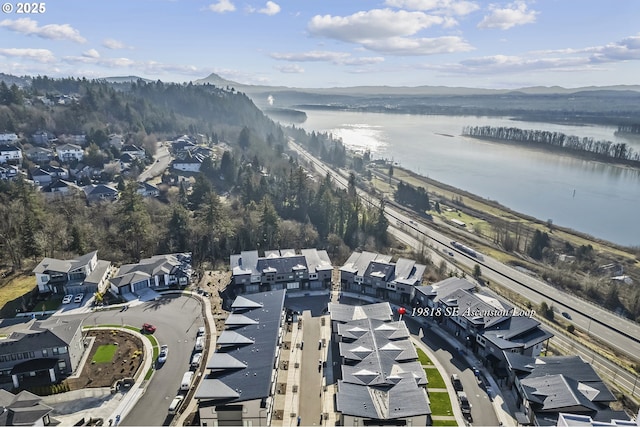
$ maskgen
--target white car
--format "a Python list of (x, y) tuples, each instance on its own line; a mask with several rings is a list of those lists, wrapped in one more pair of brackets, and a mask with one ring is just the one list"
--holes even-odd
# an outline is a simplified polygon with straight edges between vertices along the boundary
[(160, 348), (160, 350), (157, 361), (159, 362), (157, 363), (165, 363), (167, 359), (168, 355), (168, 345), (162, 345)]
[(192, 356), (191, 363), (191, 367), (194, 368), (194, 369), (199, 367), (202, 358), (202, 354), (201, 352), (197, 352)]
[(199, 327), (197, 333), (197, 337), (203, 336), (205, 334), (206, 330), (204, 326), (200, 326), (202, 327)]
[(82, 293), (80, 293), (76, 295), (74, 301), (76, 303), (80, 303), (82, 302), (84, 298), (84, 294)]
[(71, 303), (73, 299), (73, 295), (69, 295), (69, 293), (67, 296), (66, 294), (62, 300), (62, 304), (67, 304)]

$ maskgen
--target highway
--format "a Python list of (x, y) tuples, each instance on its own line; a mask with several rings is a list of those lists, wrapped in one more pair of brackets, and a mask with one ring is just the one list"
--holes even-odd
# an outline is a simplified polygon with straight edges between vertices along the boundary
[[(535, 307), (544, 301), (561, 312), (567, 312), (573, 324), (612, 348), (637, 362), (640, 354), (640, 326), (607, 310), (557, 289), (538, 279), (527, 275), (488, 256), (472, 257), (450, 245), (453, 239), (429, 228), (422, 223), (415, 222), (414, 218), (387, 204), (385, 211), (389, 218), (392, 226), (402, 223), (402, 228), (420, 242), (429, 242), (438, 249), (443, 248), (454, 253), (454, 257), (458, 263), (472, 269), (475, 264), (481, 265), (483, 277), (529, 300)], [(346, 188), (348, 184), (347, 179), (308, 153), (291, 140), (289, 145), (323, 174), (329, 173), (337, 184)], [(359, 188), (358, 193), (366, 202), (378, 205), (377, 199)]]

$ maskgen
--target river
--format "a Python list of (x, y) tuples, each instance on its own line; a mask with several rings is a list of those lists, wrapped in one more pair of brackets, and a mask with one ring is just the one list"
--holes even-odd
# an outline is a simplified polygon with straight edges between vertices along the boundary
[(640, 150), (640, 139), (615, 135), (616, 128), (603, 126), (583, 126), (515, 121), (505, 117), (398, 115), (393, 114), (314, 110), (306, 110), (307, 119), (301, 126), (308, 131), (327, 131), (342, 139), (346, 147), (358, 151), (370, 150), (372, 157), (388, 159), (405, 168), (488, 199), (497, 201), (514, 210), (546, 221), (550, 219), (557, 225), (571, 228), (621, 245), (640, 246), (640, 171), (620, 166), (581, 159), (521, 146), (479, 140), (461, 136), (462, 128), (467, 125), (508, 126), (561, 132), (567, 134), (626, 143), (635, 150)]

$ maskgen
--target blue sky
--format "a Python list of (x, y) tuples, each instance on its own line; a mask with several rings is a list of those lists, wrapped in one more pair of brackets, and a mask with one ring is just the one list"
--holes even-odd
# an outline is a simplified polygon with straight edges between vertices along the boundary
[[(43, 3), (44, 13), (17, 14), (17, 2), (5, 2), (0, 19), (0, 71), (17, 75), (82, 76), (89, 78), (128, 75), (179, 82), (196, 80), (214, 72), (225, 78), (243, 83), (306, 87), (373, 85), (403, 86), (434, 85), (494, 88), (513, 88), (539, 85), (573, 87), (640, 83), (640, 0), (524, 0), (506, 1), (450, 0), (56, 0)], [(11, 12), (4, 10), (7, 4), (14, 6)]]

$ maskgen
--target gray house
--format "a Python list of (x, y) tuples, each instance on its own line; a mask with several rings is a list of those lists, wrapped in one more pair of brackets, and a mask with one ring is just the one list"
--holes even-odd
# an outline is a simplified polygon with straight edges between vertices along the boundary
[(69, 260), (63, 260), (51, 258), (45, 258), (34, 268), (33, 272), (36, 278), (36, 282), (39, 292), (51, 292), (59, 294), (90, 293), (97, 292), (102, 285), (106, 282), (111, 272), (111, 262), (97, 259), (97, 251), (93, 251), (75, 259)]
[(415, 287), (421, 285), (422, 277), (427, 267), (409, 259), (399, 258), (396, 263), (391, 263), (391, 256), (365, 252), (354, 252), (340, 269), (340, 278), (343, 291), (362, 294), (384, 300), (407, 304), (413, 299), (415, 292)]
[(185, 286), (189, 283), (192, 271), (191, 266), (191, 253), (177, 253), (173, 254), (156, 255), (150, 258), (140, 260), (138, 263), (122, 265), (117, 272), (105, 285), (105, 287), (100, 289), (101, 292), (108, 290), (117, 295), (130, 295), (148, 288), (155, 289), (164, 289), (174, 286)]
[(63, 320), (56, 318), (42, 321), (26, 318), (16, 318), (0, 320), (0, 335), (7, 337), (0, 340), (0, 388), (10, 389), (30, 385), (56, 383), (62, 380), (76, 370), (85, 350), (82, 339), (81, 320)]
[(265, 257), (260, 257), (257, 251), (244, 251), (239, 255), (231, 255), (230, 262), (232, 273), (232, 281), (230, 285), (236, 294), (252, 293), (283, 289), (291, 291), (315, 289), (316, 290), (329, 289), (331, 284), (331, 276), (333, 267), (325, 250), (302, 249), (298, 255), (294, 249), (279, 250), (265, 251)]

